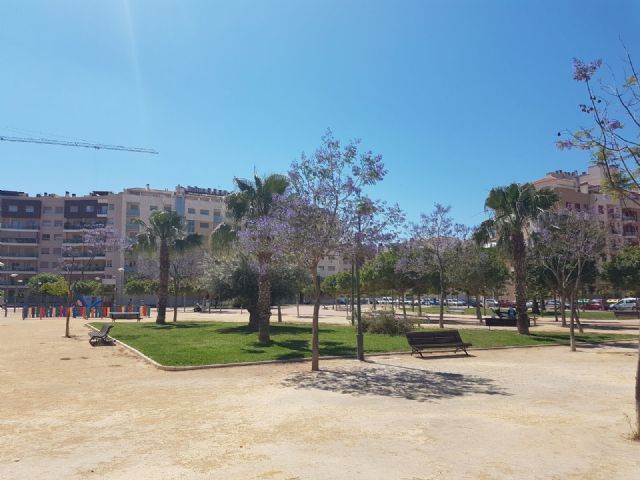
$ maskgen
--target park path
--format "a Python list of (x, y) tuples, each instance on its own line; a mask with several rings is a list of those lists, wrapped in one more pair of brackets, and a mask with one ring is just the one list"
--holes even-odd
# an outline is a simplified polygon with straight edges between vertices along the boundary
[(82, 320), (72, 321), (73, 339), (62, 338), (63, 322), (55, 320), (21, 320), (12, 316), (0, 320), (0, 479), (26, 479), (348, 479), (553, 479), (633, 479), (640, 470), (640, 445), (629, 442), (627, 417), (633, 414), (633, 382), (637, 346), (588, 348), (572, 354), (564, 347), (478, 351), (471, 357), (442, 357), (423, 360), (403, 356), (375, 357), (369, 364), (351, 360), (323, 361), (321, 373), (309, 373), (309, 363), (302, 363), (181, 372), (161, 372), (120, 347), (90, 347)]

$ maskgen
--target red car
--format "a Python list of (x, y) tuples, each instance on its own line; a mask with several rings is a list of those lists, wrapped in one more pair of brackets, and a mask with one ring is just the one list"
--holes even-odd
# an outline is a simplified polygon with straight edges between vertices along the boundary
[(596, 310), (600, 311), (609, 309), (609, 306), (606, 300), (600, 299), (594, 299), (584, 305), (584, 310)]

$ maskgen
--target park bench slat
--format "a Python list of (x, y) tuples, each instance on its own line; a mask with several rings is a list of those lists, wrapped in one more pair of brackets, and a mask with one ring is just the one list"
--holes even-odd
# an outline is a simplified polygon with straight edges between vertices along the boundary
[(139, 321), (141, 317), (139, 312), (111, 312), (110, 315), (111, 320), (114, 321), (120, 319), (135, 319)]

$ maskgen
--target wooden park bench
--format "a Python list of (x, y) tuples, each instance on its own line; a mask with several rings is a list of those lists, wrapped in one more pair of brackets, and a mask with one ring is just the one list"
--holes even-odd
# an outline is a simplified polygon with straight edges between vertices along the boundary
[(141, 317), (139, 312), (111, 312), (110, 317), (112, 321), (118, 320), (135, 319), (140, 322)]
[(417, 353), (423, 358), (422, 352), (441, 351), (452, 351), (456, 353), (461, 350), (468, 355), (466, 348), (472, 345), (469, 343), (464, 343), (461, 338), (458, 330), (445, 330), (441, 331), (409, 332), (406, 335), (409, 345), (412, 349), (412, 354)]
[[(510, 318), (505, 316), (500, 318), (496, 317), (485, 317), (483, 318), (485, 325), (489, 327), (494, 326), (513, 327), (517, 327), (517, 318)], [(530, 327), (531, 322), (529, 318), (528, 324)]]
[(107, 335), (113, 326), (113, 324), (108, 324), (104, 323), (99, 331), (92, 331), (88, 333), (89, 337), (90, 337), (89, 342), (93, 347), (99, 343), (106, 343), (110, 344), (116, 341)]
[(615, 318), (635, 319), (639, 318), (639, 312), (638, 312), (634, 310), (612, 310), (614, 314)]
[(466, 311), (466, 307), (462, 306), (454, 306), (450, 307), (447, 307), (446, 311), (449, 313), (463, 313)]

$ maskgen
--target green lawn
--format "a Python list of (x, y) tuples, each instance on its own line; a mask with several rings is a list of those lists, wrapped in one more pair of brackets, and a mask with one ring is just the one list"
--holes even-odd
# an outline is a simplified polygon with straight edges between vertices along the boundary
[[(272, 344), (267, 346), (257, 343), (257, 333), (248, 330), (246, 324), (203, 322), (179, 322), (160, 326), (149, 323), (116, 323), (111, 331), (111, 336), (135, 348), (161, 364), (171, 366), (218, 364), (270, 360), (297, 359), (310, 356), (311, 326), (295, 324), (272, 324), (271, 329)], [(568, 344), (568, 333), (537, 332), (528, 337), (518, 335), (515, 331), (475, 329), (460, 329), (462, 338), (477, 347), (562, 344)], [(321, 356), (354, 356), (356, 343), (354, 328), (349, 326), (328, 326), (320, 328), (320, 344)], [(365, 349), (367, 353), (402, 351), (409, 351), (405, 336), (365, 334)], [(577, 336), (578, 341), (598, 342), (605, 340), (637, 338), (633, 335), (587, 334)], [(101, 323), (92, 323), (99, 328)]]

